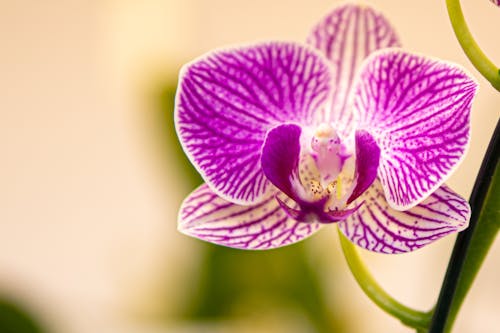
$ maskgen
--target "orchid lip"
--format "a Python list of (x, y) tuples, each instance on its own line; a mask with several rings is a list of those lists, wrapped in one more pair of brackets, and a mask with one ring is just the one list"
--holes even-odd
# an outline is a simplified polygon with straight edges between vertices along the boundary
[[(299, 125), (293, 124), (284, 124), (274, 128), (268, 132), (262, 153), (262, 161), (263, 171), (269, 181), (290, 198), (299, 206), (298, 210), (288, 206), (277, 200), (290, 217), (298, 221), (306, 222), (315, 221), (322, 223), (330, 223), (344, 219), (358, 209), (349, 207), (354, 198), (360, 195), (374, 180), (376, 173), (376, 167), (367, 167), (365, 160), (378, 162), (379, 151), (369, 134), (362, 132), (357, 133), (356, 148), (356, 156), (345, 152), (353, 150), (343, 142), (331, 125), (320, 123), (311, 139), (307, 138), (310, 131), (303, 131)], [(369, 172), (368, 177), (362, 174)]]

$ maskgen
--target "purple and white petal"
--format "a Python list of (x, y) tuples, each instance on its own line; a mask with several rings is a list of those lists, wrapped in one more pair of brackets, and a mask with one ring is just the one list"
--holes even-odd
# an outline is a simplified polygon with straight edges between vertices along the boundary
[(282, 124), (270, 130), (267, 135), (262, 149), (261, 164), (263, 172), (269, 181), (279, 189), (291, 198), (297, 199), (292, 184), (292, 178), (298, 183), (298, 170), (301, 146), (300, 145), (301, 127), (294, 124)]
[(382, 182), (387, 199), (393, 208), (403, 210), (413, 207), (428, 196), (444, 182), (461, 161), (468, 146), (469, 140), (471, 103), (477, 89), (477, 82), (457, 65), (405, 52), (399, 49), (387, 49), (375, 53), (363, 64), (355, 89), (354, 109), (359, 119), (358, 127), (369, 131), (375, 138), (382, 152), (378, 174)]
[[(188, 235), (209, 242), (238, 249), (265, 250), (289, 245), (308, 237), (320, 229), (321, 225), (317, 223), (302, 223), (289, 218), (272, 195), (268, 197), (263, 201), (253, 206), (240, 206), (227, 201), (221, 198), (209, 189), (207, 185), (202, 185), (187, 197), (180, 209), (178, 230)], [(289, 205), (294, 203), (289, 199), (284, 197), (280, 199)]]
[(380, 149), (372, 136), (366, 131), (361, 130), (355, 132), (356, 152), (356, 159), (354, 187), (346, 203), (348, 205), (357, 198), (364, 192), (365, 192), (374, 181), (376, 179), (380, 156)]
[(343, 233), (354, 243), (361, 247), (375, 252), (395, 254), (413, 251), (449, 234), (459, 232), (467, 227), (470, 215), (470, 208), (467, 201), (454, 192), (445, 185), (443, 185), (417, 206), (405, 211), (399, 211), (391, 208), (385, 199), (382, 187), (378, 179), (358, 200), (366, 203), (356, 212), (344, 221), (339, 222), (339, 226)]
[(320, 120), (338, 124), (337, 128), (344, 130), (345, 135), (351, 128), (352, 114), (349, 105), (349, 97), (354, 78), (363, 60), (370, 54), (376, 50), (388, 47), (395, 47), (400, 45), (397, 35), (387, 19), (378, 11), (366, 5), (346, 4), (336, 8), (323, 19), (314, 27), (307, 40), (308, 43), (323, 52), (330, 61), (333, 75), (333, 98), (330, 113)]
[(260, 168), (260, 151), (267, 131), (280, 123), (294, 121), (306, 125), (312, 123), (315, 112), (321, 112), (325, 101), (330, 93), (330, 74), (327, 60), (314, 49), (299, 44), (278, 42), (215, 51), (207, 54), (182, 68), (176, 100), (175, 122), (177, 132), (184, 150), (209, 186), (218, 194), (231, 202), (243, 204), (250, 204), (262, 201), (270, 186)]

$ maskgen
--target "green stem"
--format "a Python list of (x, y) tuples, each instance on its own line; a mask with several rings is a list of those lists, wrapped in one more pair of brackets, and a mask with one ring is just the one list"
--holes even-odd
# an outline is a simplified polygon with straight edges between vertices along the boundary
[(471, 210), (472, 210), (469, 228), (459, 234), (456, 241), (443, 283), (429, 332), (434, 333), (450, 332), (455, 319), (462, 304), (500, 228), (500, 211), (497, 206), (500, 201), (500, 168), (499, 164), (500, 152), (500, 120), (499, 120), (474, 185), (470, 200)]
[(485, 258), (498, 233), (500, 220), (500, 212), (497, 205), (500, 201), (500, 169), (497, 165), (493, 182), (487, 195), (486, 202), (482, 210), (479, 218), (480, 222), (473, 235), (471, 242), (469, 246), (469, 250), (465, 258), (464, 267), (460, 276), (454, 298), (449, 312), (447, 321), (444, 332), (450, 332), (461, 306), (476, 277)]
[(400, 320), (404, 324), (411, 327), (419, 329), (419, 332), (428, 327), (432, 314), (415, 310), (402, 304), (390, 296), (375, 280), (362, 261), (354, 245), (339, 230), (339, 234), (341, 246), (349, 267), (358, 284), (367, 296), (379, 307), (384, 311)]
[(455, 34), (462, 48), (469, 59), (474, 66), (492, 85), (496, 90), (500, 91), (500, 70), (483, 52), (474, 39), (465, 21), (459, 0), (446, 0), (447, 7), (450, 20)]

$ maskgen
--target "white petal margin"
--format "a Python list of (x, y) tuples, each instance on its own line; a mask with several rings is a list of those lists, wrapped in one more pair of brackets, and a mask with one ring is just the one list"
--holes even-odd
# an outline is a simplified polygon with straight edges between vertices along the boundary
[(470, 208), (467, 201), (447, 187), (443, 185), (420, 204), (406, 211), (399, 211), (391, 208), (386, 201), (380, 181), (376, 181), (357, 201), (365, 201), (364, 205), (356, 212), (344, 221), (339, 222), (339, 227), (346, 237), (359, 246), (368, 250), (381, 253), (396, 254), (414, 251), (428, 244), (449, 234), (459, 232), (467, 227), (470, 216)]
[[(298, 222), (288, 217), (272, 195), (257, 205), (247, 206), (236, 205), (223, 199), (210, 190), (208, 186), (204, 184), (190, 194), (181, 205), (178, 224), (179, 231), (187, 235), (209, 242), (228, 247), (251, 250), (263, 250), (281, 247), (292, 244), (312, 235), (323, 226), (318, 223), (312, 223)], [(279, 196), (290, 205), (294, 203), (289, 198)]]
[(400, 49), (386, 49), (374, 53), (364, 62), (355, 85), (354, 109), (358, 122), (358, 128), (366, 130), (373, 135), (381, 149), (381, 157), (378, 174), (382, 182), (387, 199), (393, 208), (400, 210), (406, 210), (418, 204), (445, 182), (463, 159), (468, 148), (470, 135), (470, 113), (473, 99), (477, 90), (477, 82), (459, 65), (421, 55), (406, 52)]
[(293, 122), (303, 125), (312, 125), (316, 118), (315, 114), (324, 112), (324, 105), (329, 100), (331, 76), (328, 60), (318, 51), (306, 45), (290, 42), (265, 42), (250, 45), (229, 47), (212, 51), (183, 66), (179, 78), (174, 116), (176, 130), (182, 146), (188, 157), (208, 185), (218, 194), (233, 203), (246, 205), (255, 204), (263, 200), (272, 186), (263, 174), (260, 163), (260, 155), (267, 131), (280, 123)]

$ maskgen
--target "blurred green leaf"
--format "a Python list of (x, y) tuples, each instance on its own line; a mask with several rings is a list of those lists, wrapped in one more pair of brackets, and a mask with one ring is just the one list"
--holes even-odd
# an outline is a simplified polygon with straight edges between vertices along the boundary
[(20, 305), (15, 303), (11, 300), (4, 298), (0, 298), (0, 333), (40, 333), (44, 332), (39, 324), (29, 312)]
[[(335, 308), (329, 308), (325, 296), (326, 292), (316, 270), (312, 267), (303, 243), (268, 251), (242, 251), (203, 243), (203, 260), (199, 276), (192, 281), (197, 281), (190, 291), (185, 291), (190, 298), (188, 308), (184, 311), (183, 318), (190, 320), (215, 320), (236, 317), (240, 318), (263, 311), (270, 312), (278, 310), (277, 306), (284, 309), (289, 308), (302, 311), (317, 332), (345, 332), (345, 325), (334, 317)], [(168, 161), (180, 164), (182, 172), (178, 177), (183, 177), (193, 189), (204, 182), (184, 154), (175, 132), (173, 117), (175, 90), (175, 84), (167, 84), (161, 93), (161, 126), (166, 144), (166, 154), (171, 154)]]
[(248, 251), (238, 250), (207, 244), (203, 265), (199, 279), (198, 292), (192, 300), (191, 307), (185, 315), (189, 318), (198, 318), (213, 319), (247, 315), (257, 312), (270, 310), (268, 304), (274, 305), (278, 304), (284, 308), (289, 307), (302, 310), (317, 332), (341, 332), (345, 331), (341, 322), (333, 316), (334, 308), (329, 309), (326, 301), (325, 290), (317, 273), (310, 263), (304, 243), (299, 243), (294, 245), (274, 250), (264, 251)]

